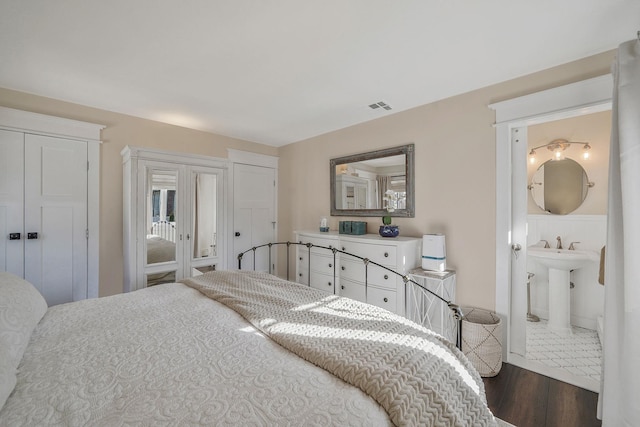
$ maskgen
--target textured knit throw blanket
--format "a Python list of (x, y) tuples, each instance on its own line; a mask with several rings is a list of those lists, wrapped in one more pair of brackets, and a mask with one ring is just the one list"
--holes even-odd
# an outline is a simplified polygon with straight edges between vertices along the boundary
[(467, 359), (447, 340), (408, 320), (383, 309), (346, 298), (335, 296), (264, 273), (251, 272), (217, 271), (181, 281), (233, 309), (277, 343), (302, 358), (324, 369), (368, 394), (386, 410), (392, 422), (397, 426), (492, 426), (497, 424), (487, 405), (482, 380)]

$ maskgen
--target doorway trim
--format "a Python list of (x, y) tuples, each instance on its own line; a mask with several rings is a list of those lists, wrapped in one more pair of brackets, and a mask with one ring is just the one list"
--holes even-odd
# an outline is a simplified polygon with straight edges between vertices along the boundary
[[(513, 242), (511, 238), (512, 230), (512, 177), (516, 166), (512, 162), (512, 133), (514, 129), (555, 120), (603, 111), (611, 109), (613, 80), (609, 74), (488, 105), (496, 113), (496, 290), (496, 311), (501, 317), (506, 326), (503, 331), (503, 360), (513, 363), (512, 350), (512, 343), (511, 336), (513, 329), (511, 313), (515, 304), (512, 297), (511, 262), (511, 244), (518, 243), (525, 246), (524, 256), (526, 253), (526, 242)], [(527, 322), (523, 313), (522, 322)]]

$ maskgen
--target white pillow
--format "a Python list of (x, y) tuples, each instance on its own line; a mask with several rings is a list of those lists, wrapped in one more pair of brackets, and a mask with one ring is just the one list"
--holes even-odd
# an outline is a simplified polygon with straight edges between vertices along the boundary
[(32, 284), (10, 273), (0, 271), (0, 409), (3, 405), (16, 384), (16, 371), (28, 344), (32, 332), (47, 310), (47, 305), (45, 300)]

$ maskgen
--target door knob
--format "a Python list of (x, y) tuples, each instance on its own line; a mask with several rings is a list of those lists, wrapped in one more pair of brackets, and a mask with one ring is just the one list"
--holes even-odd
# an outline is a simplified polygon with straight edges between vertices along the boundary
[(517, 260), (519, 258), (520, 252), (522, 249), (521, 245), (516, 243), (517, 244), (512, 244), (511, 249)]
[(238, 237), (240, 237), (241, 233), (239, 232), (235, 232), (235, 236)]

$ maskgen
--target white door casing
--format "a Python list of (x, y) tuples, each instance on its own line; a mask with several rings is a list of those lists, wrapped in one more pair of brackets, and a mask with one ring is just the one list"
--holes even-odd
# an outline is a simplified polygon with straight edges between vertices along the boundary
[[(522, 192), (526, 201), (526, 129), (532, 125), (611, 109), (612, 85), (611, 74), (594, 78), (496, 103), (488, 106), (496, 111), (496, 311), (506, 322), (507, 328), (503, 330), (503, 360), (513, 363), (519, 361), (519, 355), (524, 353), (522, 345), (525, 341), (526, 311), (526, 270), (523, 275), (519, 267), (514, 272), (512, 244), (520, 244), (522, 248), (519, 257), (526, 261), (526, 203), (523, 211), (521, 207), (522, 201), (513, 201), (513, 194)], [(512, 132), (516, 129), (520, 129), (520, 133), (525, 135), (524, 153), (513, 146)], [(516, 243), (515, 238), (524, 240)], [(520, 283), (513, 283), (514, 277)], [(525, 180), (522, 187), (522, 176)]]

